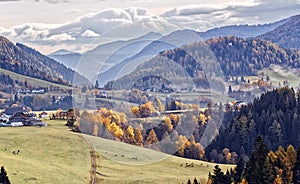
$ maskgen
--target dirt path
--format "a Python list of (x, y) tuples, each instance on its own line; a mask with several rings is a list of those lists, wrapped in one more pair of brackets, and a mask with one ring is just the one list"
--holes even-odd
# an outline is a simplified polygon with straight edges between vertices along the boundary
[(94, 147), (92, 143), (87, 139), (85, 139), (81, 134), (80, 136), (83, 140), (84, 138), (85, 143), (86, 141), (87, 143), (90, 147), (90, 151), (91, 163), (90, 178), (90, 180), (89, 184), (96, 184), (96, 180), (97, 168), (97, 163), (96, 152)]

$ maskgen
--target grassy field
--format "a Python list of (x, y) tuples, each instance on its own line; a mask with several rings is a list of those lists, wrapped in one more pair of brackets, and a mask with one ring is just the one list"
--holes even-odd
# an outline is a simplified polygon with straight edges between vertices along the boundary
[[(85, 136), (86, 139), (94, 145), (95, 149), (98, 153), (97, 164), (97, 176), (99, 183), (109, 184), (112, 183), (134, 183), (138, 184), (145, 183), (157, 184), (164, 183), (174, 183), (174, 184), (183, 182), (186, 183), (188, 179), (194, 179), (195, 177), (199, 180), (206, 181), (208, 176), (209, 171), (213, 171), (215, 164), (172, 156), (159, 152), (148, 149), (113, 141), (111, 141), (100, 138), (89, 136)], [(230, 169), (233, 165), (220, 165), (223, 170)], [(186, 163), (190, 164), (193, 163), (194, 167), (185, 167)]]
[(270, 81), (276, 86), (278, 86), (279, 82), (283, 85), (283, 81), (286, 80), (290, 83), (291, 86), (295, 87), (299, 87), (300, 83), (300, 75), (298, 70), (286, 67), (274, 66), (272, 68), (268, 68), (260, 71), (258, 73), (260, 76), (263, 72), (266, 77), (267, 75), (270, 77)]
[[(7, 171), (10, 180), (12, 184), (31, 183), (41, 184), (43, 183), (64, 184), (68, 181), (67, 183), (76, 183), (80, 184), (89, 182), (90, 176), (89, 172), (90, 168), (90, 161), (89, 146), (81, 135), (68, 131), (64, 125), (66, 121), (53, 121), (47, 122), (49, 126), (40, 128), (36, 127), (6, 128), (0, 128), (0, 165), (3, 165)], [(11, 152), (20, 150), (19, 155), (15, 155)]]
[[(107, 140), (101, 138), (70, 132), (64, 125), (66, 121), (52, 121), (46, 120), (49, 126), (40, 128), (36, 127), (4, 128), (0, 128), (0, 165), (4, 166), (12, 183), (52, 184), (77, 183), (89, 183), (90, 179), (91, 162), (90, 153), (90, 145), (94, 146), (97, 157), (97, 183), (172, 183), (185, 182), (190, 179), (207, 180), (208, 172), (213, 170), (214, 164), (193, 160), (186, 159), (172, 156), (151, 150), (118, 142)], [(220, 165), (224, 169), (232, 168), (232, 165)], [(195, 167), (185, 167), (186, 163), (193, 163)], [(20, 153), (16, 155), (11, 152), (20, 150)]]
[(59, 87), (59, 88), (68, 90), (69, 89), (74, 89), (71, 87), (62, 85), (53, 83), (46, 81), (30, 77), (18, 74), (4, 69), (0, 68), (0, 72), (5, 74), (9, 75), (12, 79), (17, 80), (17, 79), (23, 82), (26, 80), (33, 86), (36, 87), (40, 87), (38, 86), (45, 87), (50, 86)]

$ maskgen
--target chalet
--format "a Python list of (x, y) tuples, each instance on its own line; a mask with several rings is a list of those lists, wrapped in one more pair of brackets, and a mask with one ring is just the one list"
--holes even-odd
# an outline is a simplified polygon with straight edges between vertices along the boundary
[(7, 123), (9, 120), (9, 116), (5, 114), (1, 114), (0, 119), (0, 123)]
[(9, 123), (21, 123), (25, 126), (27, 126), (34, 125), (39, 123), (42, 124), (42, 121), (37, 119), (36, 119), (34, 114), (30, 114), (22, 112), (18, 112), (16, 113), (9, 118)]
[(5, 115), (11, 116), (15, 114), (16, 113), (20, 113), (18, 112), (25, 113), (26, 112), (26, 108), (24, 107), (12, 107), (10, 108), (6, 108), (4, 112)]
[(31, 94), (45, 94), (46, 92), (44, 88), (36, 88), (38, 89), (33, 89), (31, 90)]
[(48, 113), (44, 111), (43, 112), (39, 114), (39, 118), (47, 118), (48, 117)]

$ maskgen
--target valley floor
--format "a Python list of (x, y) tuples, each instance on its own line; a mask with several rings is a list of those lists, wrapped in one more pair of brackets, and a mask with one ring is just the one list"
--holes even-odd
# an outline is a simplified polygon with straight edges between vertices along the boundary
[[(94, 173), (94, 179), (95, 183), (171, 183), (185, 182), (189, 179), (194, 179), (195, 177), (199, 180), (206, 181), (209, 171), (212, 171), (215, 164), (175, 157), (151, 150), (118, 142), (106, 140), (101, 138), (74, 133), (68, 130), (64, 125), (65, 121), (46, 121), (49, 126), (40, 128), (36, 127), (4, 128), (0, 128), (0, 165), (4, 166), (8, 174), (11, 183), (34, 183), (38, 184), (49, 183), (61, 184), (68, 183), (76, 184), (89, 183), (92, 179), (91, 174)], [(227, 169), (232, 167), (232, 165), (221, 165), (221, 169)], [(91, 165), (94, 162), (95, 171), (93, 173)], [(193, 163), (193, 167), (186, 167), (186, 163), (190, 164)], [(91, 156), (95, 157), (91, 161)]]

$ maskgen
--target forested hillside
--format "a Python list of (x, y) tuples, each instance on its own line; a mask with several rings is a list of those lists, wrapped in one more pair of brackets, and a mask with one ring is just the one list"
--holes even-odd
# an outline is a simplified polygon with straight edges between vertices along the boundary
[[(233, 36), (226, 36), (217, 38), (210, 39), (204, 42), (196, 42), (171, 50), (164, 51), (154, 58), (141, 64), (135, 71), (128, 75), (123, 77), (108, 85), (107, 88), (111, 89), (113, 85), (117, 89), (129, 89), (134, 86), (136, 81), (147, 76), (152, 75), (160, 76), (170, 81), (176, 85), (182, 83), (181, 79), (184, 78), (186, 83), (193, 84), (197, 87), (208, 88), (213, 86), (220, 91), (224, 90), (221, 80), (223, 76), (227, 82), (231, 77), (236, 76), (243, 78), (245, 76), (256, 75), (257, 71), (267, 68), (273, 64), (300, 68), (300, 51), (289, 49), (284, 49), (273, 43), (256, 38), (250, 39), (245, 39)], [(150, 81), (145, 81), (143, 82), (147, 83)]]
[(223, 37), (211, 39), (206, 41), (209, 46), (217, 58), (221, 66), (223, 72), (226, 77), (231, 76), (243, 76), (250, 75), (254, 74), (254, 72), (270, 66), (271, 64), (286, 65), (294, 67), (300, 67), (300, 52), (298, 51), (288, 49), (284, 49), (270, 42), (259, 39), (244, 39), (236, 37), (230, 36), (226, 36), (228, 37)]
[(300, 91), (296, 92), (291, 88), (285, 88), (277, 89), (266, 93), (259, 98), (255, 99), (253, 103), (242, 107), (238, 113), (230, 110), (226, 112), (223, 125), (218, 136), (212, 144), (206, 150), (208, 160), (214, 160), (218, 162), (223, 162), (218, 158), (218, 154), (222, 153), (225, 148), (236, 153), (241, 156), (250, 156), (255, 139), (258, 135), (263, 137), (267, 146), (273, 151), (277, 150), (279, 146), (286, 148), (290, 145), (293, 145), (296, 149), (300, 144)]
[(88, 81), (77, 73), (61, 64), (52, 59), (48, 58), (49, 57), (43, 55), (37, 51), (24, 45), (20, 44), (14, 44), (4, 37), (0, 37), (0, 64), (1, 68), (20, 74), (35, 78), (36, 78), (60, 84), (69, 85), (73, 82), (74, 75), (77, 75), (77, 79), (78, 79), (77, 83), (87, 83)]
[(282, 47), (287, 48), (300, 49), (300, 15), (296, 15), (298, 16), (291, 17), (286, 23), (271, 31), (260, 36), (262, 39), (271, 41), (276, 44), (277, 44)]

